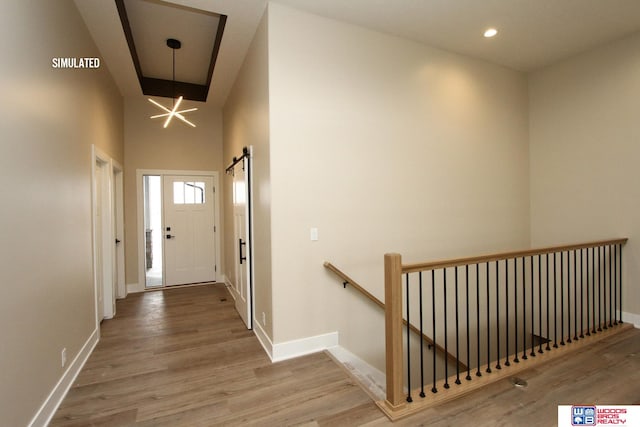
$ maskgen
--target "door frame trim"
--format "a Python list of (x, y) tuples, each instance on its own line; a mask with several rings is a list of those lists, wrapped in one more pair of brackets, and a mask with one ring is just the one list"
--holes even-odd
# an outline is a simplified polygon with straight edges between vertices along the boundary
[[(114, 189), (115, 182), (114, 170), (123, 171), (122, 166), (92, 143), (91, 150), (91, 180), (92, 216), (91, 220), (92, 228), (92, 259), (94, 290), (94, 306), (97, 331), (102, 320), (98, 318), (98, 293), (97, 268), (97, 255), (96, 246), (97, 240), (96, 227), (97, 195), (95, 191), (96, 179), (96, 162), (104, 163), (105, 173), (103, 186), (107, 193), (105, 197), (108, 203), (106, 210), (103, 203), (103, 215), (107, 214), (108, 218), (102, 222), (108, 224), (108, 230), (102, 230), (103, 261), (108, 256), (107, 265), (103, 262), (103, 303), (106, 307), (107, 296), (109, 296), (109, 310), (103, 310), (104, 318), (112, 318), (116, 311), (116, 282), (120, 272), (120, 267), (124, 273), (124, 265), (118, 267), (118, 271), (115, 270), (116, 262), (116, 251), (113, 243), (116, 237), (115, 232), (117, 218), (114, 218), (115, 209), (124, 201), (119, 199), (124, 195), (119, 193), (117, 201)], [(104, 240), (105, 235), (109, 237)]]
[[(145, 265), (144, 228), (144, 208), (143, 175), (154, 175), (163, 177), (169, 175), (202, 176), (212, 176), (216, 191), (214, 193), (214, 225), (216, 230), (214, 239), (215, 249), (215, 263), (217, 267), (221, 267), (220, 236), (222, 230), (220, 224), (220, 194), (221, 188), (219, 184), (219, 171), (185, 170), (145, 169), (136, 169), (137, 228), (138, 256), (138, 281), (140, 290), (146, 290)], [(216, 270), (216, 281), (220, 282), (223, 276), (221, 268)]]
[(127, 297), (127, 290), (125, 276), (125, 264), (126, 260), (125, 255), (124, 217), (124, 169), (119, 162), (112, 160), (113, 182), (113, 193), (115, 205), (114, 208), (114, 226), (113, 235), (114, 239), (120, 240), (120, 243), (115, 246), (116, 280), (116, 299), (122, 299)]

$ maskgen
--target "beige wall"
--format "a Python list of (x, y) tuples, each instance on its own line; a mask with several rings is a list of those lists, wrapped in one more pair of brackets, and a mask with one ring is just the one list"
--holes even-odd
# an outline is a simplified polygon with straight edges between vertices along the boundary
[(51, 69), (51, 57), (94, 57), (100, 55), (71, 0), (43, 1), (5, 1), (0, 3), (0, 35), (4, 41), (0, 47), (0, 83), (4, 101), (0, 107), (0, 195), (0, 229), (2, 233), (0, 280), (4, 292), (0, 302), (0, 334), (2, 341), (0, 355), (0, 426), (26, 426), (62, 376), (61, 349), (67, 348), (67, 364), (71, 362), (95, 329), (96, 317), (92, 266), (91, 197), (91, 143), (122, 163), (123, 159), (123, 112), (122, 99), (106, 68), (95, 70)]
[[(273, 338), (272, 317), (271, 239), (270, 155), (269, 142), (269, 103), (268, 72), (267, 20), (266, 13), (257, 30), (248, 53), (224, 107), (224, 153), (225, 165), (231, 164), (233, 157), (240, 156), (243, 147), (252, 146), (254, 151), (253, 163), (254, 183), (253, 193), (254, 227), (254, 262), (255, 312), (260, 325), (271, 339)], [(231, 282), (235, 283), (235, 260), (232, 194), (232, 178), (225, 174), (224, 180), (225, 216), (225, 245), (226, 259), (225, 272)], [(262, 324), (261, 312), (265, 313), (266, 324)]]
[[(383, 253), (398, 252), (413, 261), (525, 247), (529, 244), (528, 106), (526, 75), (514, 71), (369, 30), (270, 4), (269, 11), (269, 70), (272, 246), (274, 341), (278, 343), (338, 330), (341, 344), (380, 368), (383, 364), (383, 316), (377, 309), (341, 287), (341, 281), (323, 269), (323, 260), (332, 261), (382, 300), (383, 294)], [(319, 242), (310, 242), (310, 226), (319, 228)]]
[(640, 280), (640, 244), (636, 241), (640, 233), (640, 170), (637, 163), (640, 158), (640, 122), (638, 114), (640, 110), (640, 33), (636, 35), (575, 57), (532, 74), (530, 80), (531, 235), (534, 246), (627, 236), (630, 240), (624, 251), (625, 270), (623, 311), (640, 315), (640, 294), (636, 285)]
[[(196, 124), (196, 128), (192, 128), (178, 121), (172, 122), (165, 130), (161, 121), (148, 119), (152, 115), (158, 113), (158, 109), (149, 102), (146, 97), (141, 96), (134, 98), (126, 98), (125, 103), (125, 161), (124, 165), (125, 227), (126, 284), (138, 284), (138, 247), (136, 169), (222, 171), (222, 125), (220, 109), (209, 107), (202, 103), (188, 102), (188, 108), (194, 106), (200, 109), (189, 114), (189, 120)], [(165, 104), (172, 101), (165, 98)], [(144, 282), (138, 285), (144, 286)]]

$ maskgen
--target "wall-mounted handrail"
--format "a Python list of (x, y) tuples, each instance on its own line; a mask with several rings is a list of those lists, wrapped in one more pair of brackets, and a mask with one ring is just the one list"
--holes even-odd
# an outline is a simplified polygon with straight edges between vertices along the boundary
[(326, 268), (331, 271), (343, 280), (343, 284), (346, 286), (348, 284), (361, 293), (367, 298), (375, 304), (384, 310), (385, 306), (384, 303), (377, 298), (360, 285), (353, 279), (345, 273), (336, 267), (331, 263), (325, 261), (323, 265)]
[[(368, 299), (382, 309), (385, 310), (385, 304), (369, 292), (363, 287), (341, 270), (329, 262), (324, 262), (324, 267), (331, 271), (343, 280), (343, 284), (346, 288), (347, 283), (362, 294)], [(455, 356), (449, 353), (445, 352), (444, 348), (437, 344), (429, 337), (423, 333), (421, 333), (419, 329), (412, 324), (409, 324), (409, 329), (419, 336), (421, 335), (423, 341), (430, 347), (428, 348), (434, 347), (438, 353), (446, 357), (450, 362), (459, 364), (461, 370), (466, 370), (467, 366), (461, 361), (457, 360)], [(406, 319), (402, 319), (404, 327), (408, 325)]]

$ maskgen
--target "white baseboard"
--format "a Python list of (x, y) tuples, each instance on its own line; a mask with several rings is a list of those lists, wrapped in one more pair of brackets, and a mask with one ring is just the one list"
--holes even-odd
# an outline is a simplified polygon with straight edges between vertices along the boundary
[(130, 284), (126, 284), (126, 286), (127, 294), (131, 293), (135, 293), (144, 292), (145, 290), (145, 286), (137, 283), (132, 283)]
[(273, 344), (261, 325), (254, 318), (253, 325), (253, 330), (260, 343), (273, 363)]
[(386, 376), (384, 373), (341, 346), (336, 346), (328, 349), (332, 356), (338, 361), (360, 382), (364, 389), (368, 391), (371, 396), (374, 400), (384, 400), (386, 397)]
[(236, 299), (236, 297), (233, 290), (233, 286), (232, 284), (226, 276), (227, 275), (223, 275), (222, 277), (222, 281), (227, 289), (227, 290), (234, 300)]
[(325, 350), (338, 345), (338, 331), (320, 335), (274, 344), (272, 348), (272, 361), (277, 362), (310, 354)]
[(623, 322), (631, 323), (634, 324), (634, 327), (640, 329), (640, 315), (632, 313), (630, 313), (622, 312), (622, 318)]
[(58, 382), (48, 396), (34, 417), (29, 424), (29, 427), (38, 427), (48, 425), (62, 401), (68, 392), (99, 340), (99, 330), (95, 329), (68, 367)]
[(273, 363), (290, 359), (322, 351), (338, 345), (338, 332), (333, 332), (325, 334), (274, 344), (264, 330), (261, 324), (254, 319), (254, 332), (265, 351)]

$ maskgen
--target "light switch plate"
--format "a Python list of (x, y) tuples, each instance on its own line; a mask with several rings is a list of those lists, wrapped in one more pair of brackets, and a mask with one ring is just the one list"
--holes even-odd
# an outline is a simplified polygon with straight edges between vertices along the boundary
[(313, 241), (318, 241), (318, 229), (314, 227), (310, 229), (310, 240)]

